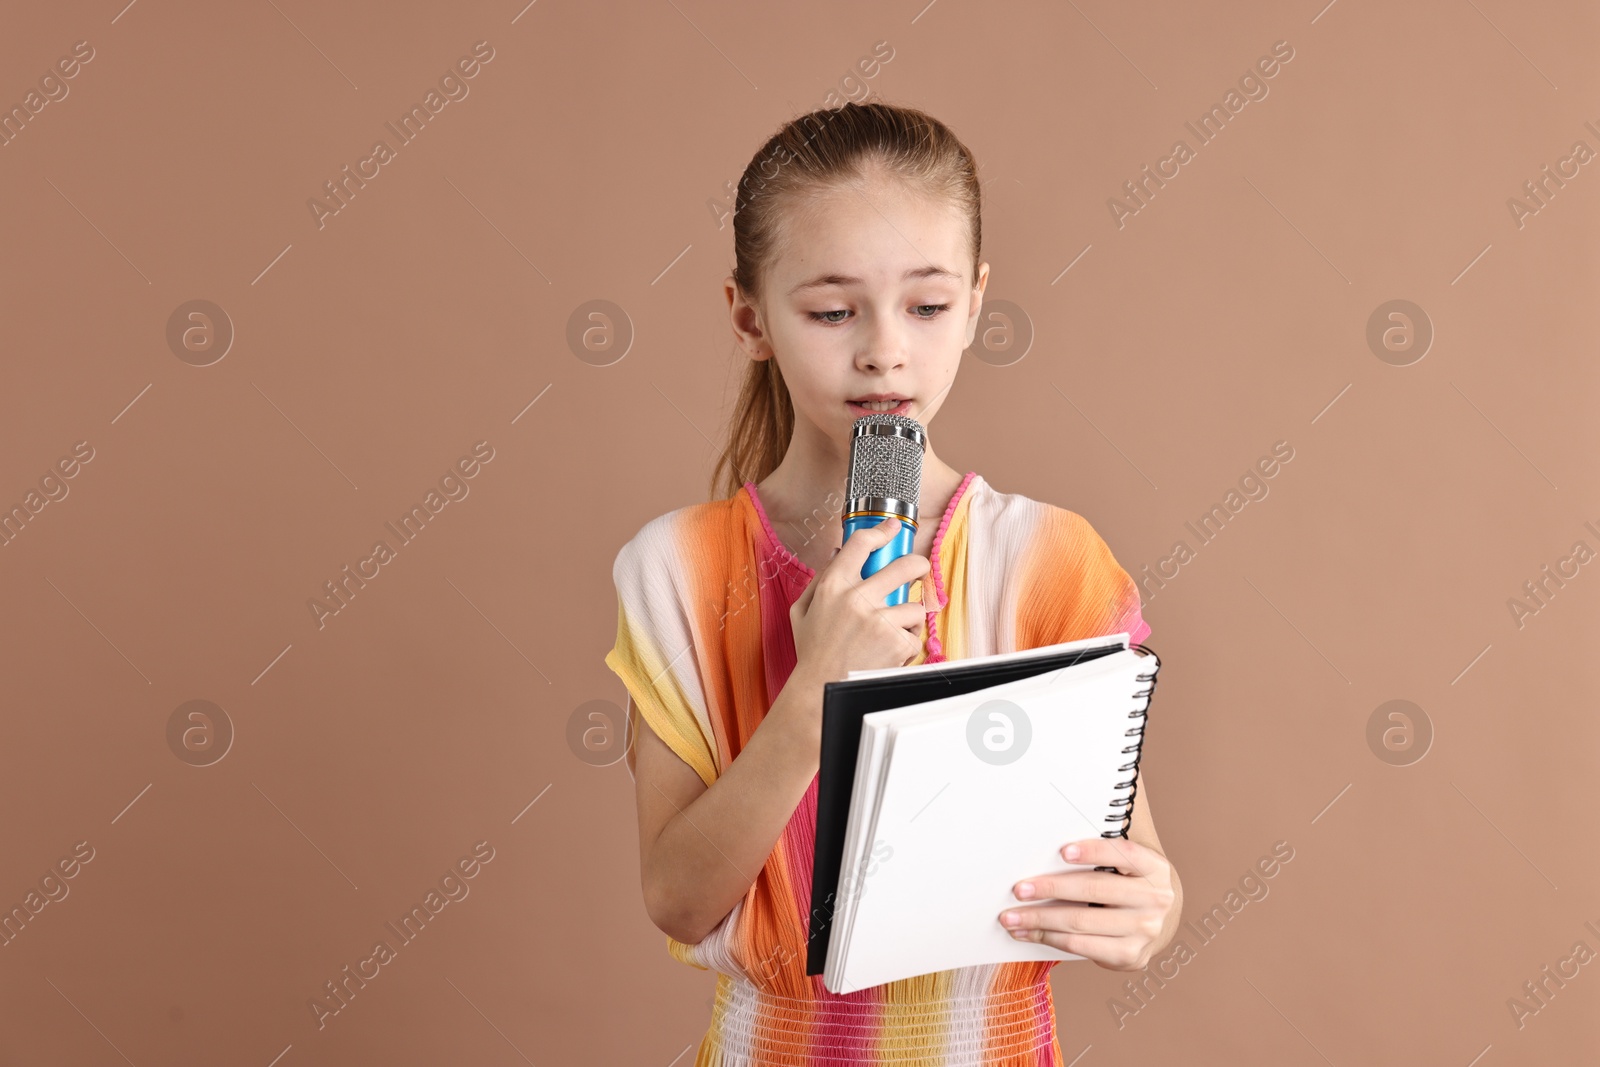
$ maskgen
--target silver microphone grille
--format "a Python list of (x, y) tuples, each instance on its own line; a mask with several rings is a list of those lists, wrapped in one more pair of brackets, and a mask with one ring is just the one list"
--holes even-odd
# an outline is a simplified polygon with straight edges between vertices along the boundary
[(927, 432), (916, 420), (903, 415), (883, 413), (864, 416), (856, 420), (852, 433), (849, 476), (847, 486), (847, 510), (894, 510), (894, 506), (883, 502), (896, 502), (901, 512), (915, 520)]

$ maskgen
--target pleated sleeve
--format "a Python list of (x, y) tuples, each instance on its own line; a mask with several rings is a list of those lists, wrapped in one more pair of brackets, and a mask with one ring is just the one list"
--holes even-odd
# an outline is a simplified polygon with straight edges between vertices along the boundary
[[(682, 542), (687, 530), (684, 511), (667, 513), (647, 523), (619, 552), (613, 564), (613, 579), (618, 599), (616, 640), (603, 662), (621, 679), (632, 701), (631, 721), (636, 730), (641, 724), (653, 731), (709, 785), (719, 776), (715, 737), (709, 715), (695, 615), (690, 609), (694, 576)], [(628, 758), (630, 768), (634, 767), (635, 749), (630, 744)]]
[(1081, 514), (1048, 505), (1022, 562), (1024, 576), (1017, 620), (1018, 648), (1031, 648), (1127, 631), (1131, 645), (1146, 641), (1152, 629), (1143, 619), (1137, 584), (1117, 561), (1107, 543)]

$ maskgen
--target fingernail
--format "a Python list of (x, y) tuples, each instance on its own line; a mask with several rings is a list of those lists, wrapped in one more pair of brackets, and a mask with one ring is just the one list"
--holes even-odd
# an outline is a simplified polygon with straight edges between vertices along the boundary
[(1065, 856), (1069, 861), (1078, 859), (1081, 853), (1080, 847), (1075, 844), (1069, 844), (1064, 851)]
[(1021, 941), (1033, 941), (1033, 937), (1034, 931), (1030, 930), (1023, 930), (1019, 929), (1010, 931), (1012, 938)]
[(1006, 911), (1001, 918), (1003, 924), (1008, 927), (1015, 927), (1021, 920), (1020, 913), (1015, 911)]
[(1014, 895), (1019, 899), (1027, 899), (1033, 897), (1035, 890), (1033, 884), (1029, 882), (1022, 882), (1017, 885)]

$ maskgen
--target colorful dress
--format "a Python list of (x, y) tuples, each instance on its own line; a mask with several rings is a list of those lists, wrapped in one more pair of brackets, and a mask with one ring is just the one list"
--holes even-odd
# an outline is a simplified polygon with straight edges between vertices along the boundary
[[(805, 973), (818, 781), (814, 777), (752, 886), (709, 935), (693, 946), (668, 938), (668, 950), (678, 961), (718, 972), (715, 1006), (694, 1067), (820, 1067), (873, 1064), (1064, 1067), (1048, 975), (1058, 960), (962, 967), (836, 995)], [(649, 521), (619, 552), (612, 571), (619, 598), (618, 639), (604, 661), (622, 679), (631, 698), (630, 730), (646, 724), (710, 786), (744, 747), (797, 662), (788, 610), (815, 574), (775, 536), (753, 483), (748, 482), (731, 498), (683, 507)], [(1016, 494), (1001, 493), (970, 471), (945, 510), (931, 548), (926, 647), (912, 663), (954, 660), (1127, 631), (1134, 643), (1147, 638), (1136, 585), (1087, 521), (1075, 513)], [(921, 599), (916, 581), (909, 598)]]

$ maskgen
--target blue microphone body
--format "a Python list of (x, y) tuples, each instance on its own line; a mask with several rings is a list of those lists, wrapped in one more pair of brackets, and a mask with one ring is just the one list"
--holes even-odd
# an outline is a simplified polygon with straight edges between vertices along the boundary
[[(900, 520), (900, 529), (889, 542), (870, 553), (863, 566), (860, 576), (864, 579), (881, 570), (896, 559), (912, 553), (917, 523), (902, 516), (892, 516)], [(844, 519), (844, 540), (847, 541), (856, 530), (875, 526), (888, 516), (879, 512), (852, 515)], [(890, 592), (886, 600), (886, 605), (893, 606), (905, 603), (909, 596), (909, 583), (905, 583)]]
[[(843, 538), (846, 542), (855, 531), (877, 525), (886, 518), (899, 519), (899, 528), (891, 540), (868, 555), (860, 574), (865, 580), (902, 556), (912, 554), (918, 523), (918, 507), (923, 455), (927, 440), (923, 425), (906, 416), (884, 412), (867, 415), (857, 419), (852, 431), (849, 472), (843, 517)], [(910, 582), (890, 591), (884, 603), (889, 607), (908, 602)]]

